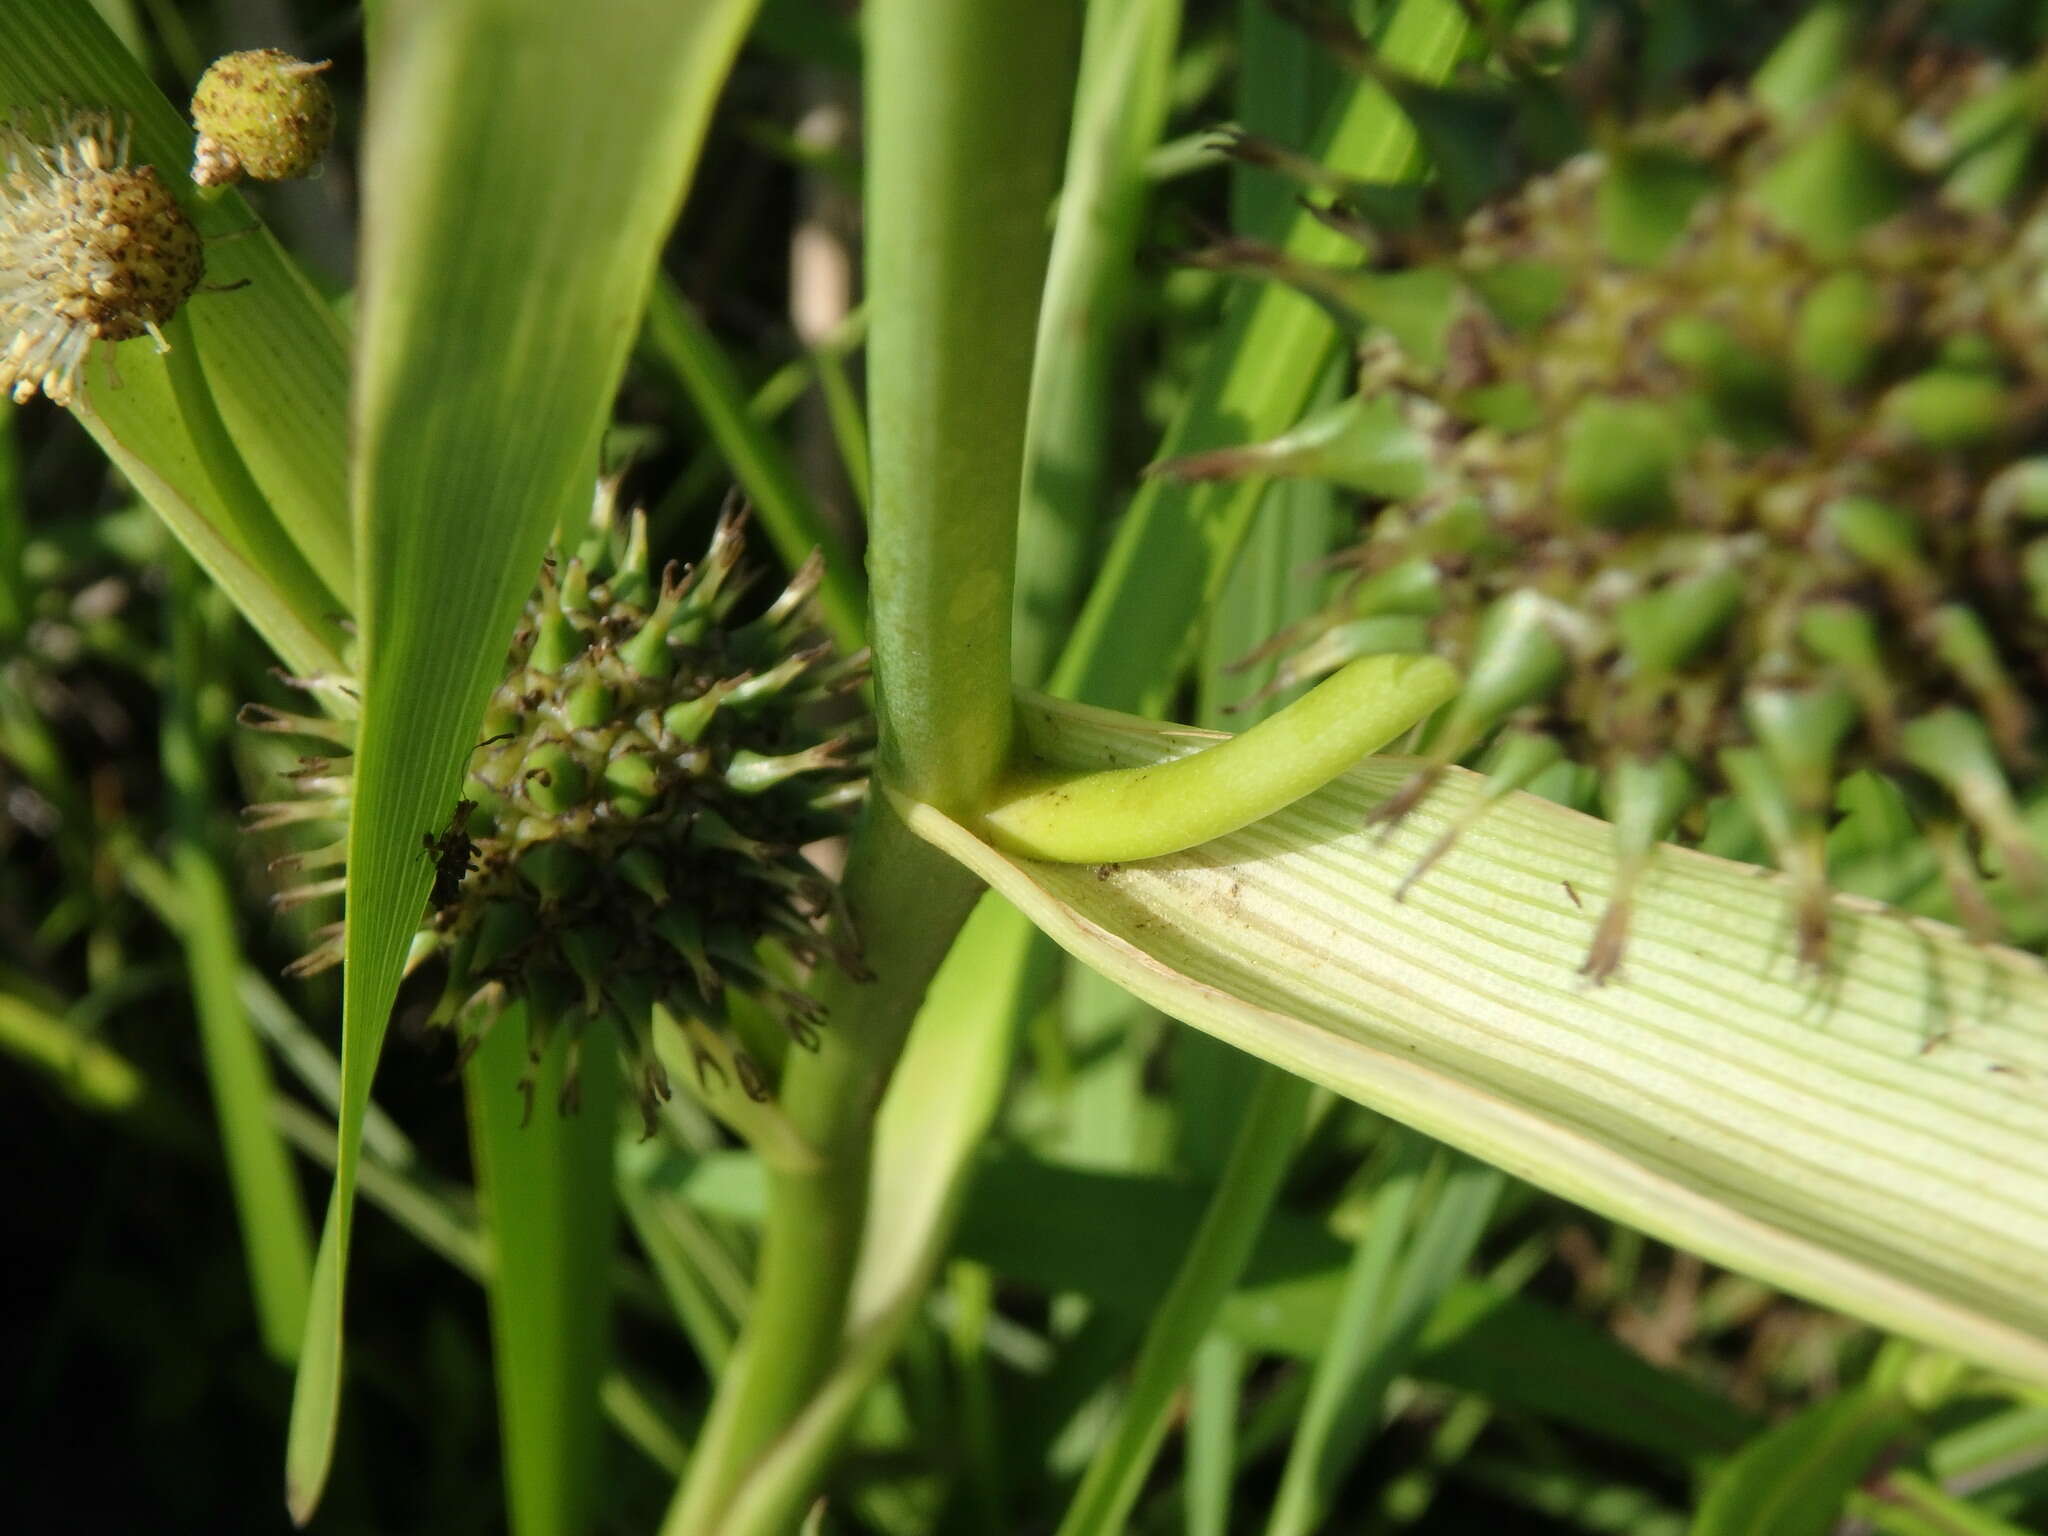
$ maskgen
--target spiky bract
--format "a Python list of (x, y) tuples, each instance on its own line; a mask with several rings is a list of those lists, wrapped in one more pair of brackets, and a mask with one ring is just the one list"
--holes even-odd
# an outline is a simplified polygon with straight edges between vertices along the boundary
[(1785, 867), (1799, 881), (1801, 953), (1823, 958), (1828, 881), (1957, 916), (1982, 933), (2033, 943), (2048, 937), (2040, 701), (2048, 667), (2048, 216), (2030, 169), (2047, 79), (1950, 60), (1906, 89), (1856, 77), (1811, 110), (1774, 112), (1731, 90), (1675, 118), (1632, 129), (1477, 212), (1443, 248), (1365, 272), (1309, 268), (1237, 242), (1210, 260), (1294, 283), (1364, 329), (1360, 396), (1275, 442), (1165, 466), (1188, 476), (1276, 472), (1334, 479), (1366, 492), (1380, 508), (1345, 561), (1355, 574), (1338, 604), (1288, 637), (1288, 678), (1314, 675), (1372, 651), (1432, 648), (1465, 668), (1467, 691), (1434, 723), (1426, 766), (1387, 812), (1405, 814), (1444, 764), (1480, 754), (1499, 775), (1599, 810), (1615, 823), (1622, 873), (1587, 969), (1605, 976), (1620, 958), (1629, 889), (1657, 841), (1673, 837)]
[(120, 342), (148, 333), (164, 345), (160, 330), (199, 285), (204, 268), (201, 240), (151, 166), (128, 165), (127, 133), (108, 113), (84, 112), (51, 119), (44, 134), (33, 136), (17, 124), (0, 128), (0, 152), (7, 172), (0, 186), (0, 387), (21, 402), (40, 392), (58, 404), (68, 404), (94, 341)]

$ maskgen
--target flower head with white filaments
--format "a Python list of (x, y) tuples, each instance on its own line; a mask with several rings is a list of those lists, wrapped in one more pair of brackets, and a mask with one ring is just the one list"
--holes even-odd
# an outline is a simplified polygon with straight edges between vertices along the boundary
[(200, 237), (151, 166), (128, 164), (128, 130), (103, 110), (51, 114), (45, 137), (32, 137), (18, 122), (0, 127), (0, 314), (0, 387), (20, 403), (40, 392), (59, 405), (69, 404), (94, 342), (113, 343), (149, 334), (163, 351), (168, 347), (160, 328), (196, 290), (205, 269)]

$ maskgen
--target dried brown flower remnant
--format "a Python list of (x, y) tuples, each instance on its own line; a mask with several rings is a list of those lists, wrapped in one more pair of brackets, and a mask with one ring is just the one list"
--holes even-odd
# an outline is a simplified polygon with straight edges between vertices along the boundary
[(107, 112), (85, 112), (52, 119), (48, 135), (38, 140), (15, 124), (0, 129), (6, 176), (0, 182), (0, 385), (19, 403), (40, 392), (58, 404), (68, 404), (93, 342), (117, 342), (148, 334), (165, 347), (160, 329), (198, 287), (204, 268), (200, 237), (151, 166), (129, 166), (127, 134)]

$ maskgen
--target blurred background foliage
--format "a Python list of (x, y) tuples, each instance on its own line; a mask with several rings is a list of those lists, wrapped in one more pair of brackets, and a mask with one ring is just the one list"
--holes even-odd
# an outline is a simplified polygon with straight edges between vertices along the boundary
[[(272, 904), (275, 843), (241, 834), (236, 808), (265, 798), (289, 753), (233, 723), (243, 701), (292, 706), (263, 649), (62, 411), (0, 406), (0, 1166), (8, 1169), (0, 1465), (13, 1529), (276, 1530), (292, 1331), (257, 1307), (201, 1038), (204, 1008), (241, 1008), (265, 1040), (270, 1111), (292, 1145), (305, 1214), (324, 1196), (339, 992), (333, 975), (281, 981), (311, 923)], [(1384, 1370), (1326, 1425), (1339, 1531), (1673, 1532), (1830, 1530), (1851, 1485), (1880, 1490), (1845, 1529), (1997, 1532), (2048, 1527), (2048, 1396), (1997, 1383), (1924, 1385), (1931, 1367), (1876, 1334), (1475, 1168), (1353, 1107), (1319, 1097), (1250, 1272), (1205, 1345), (1132, 1529), (1205, 1533), (1264, 1528), (1315, 1361), (1358, 1307), (1350, 1254), (1398, 1188), (1417, 1233), (1368, 1353)], [(836, 1475), (830, 1530), (1051, 1531), (1108, 1428), (1122, 1372), (1199, 1218), (1247, 1093), (1249, 1062), (1077, 973), (1030, 1020), (1002, 1135), (977, 1179), (944, 1281)], [(828, 0), (768, 0), (722, 101), (606, 450), (651, 516), (655, 561), (696, 550), (736, 477), (760, 500), (769, 474), (855, 548), (867, 483), (860, 417), (859, 39), (854, 8)], [(321, 1531), (481, 1533), (506, 1528), (464, 1113), (447, 1043), (403, 1035), (431, 999), (407, 994), (378, 1084), (351, 1314), (352, 1404)], [(1259, 230), (1286, 213), (1285, 188), (1224, 164), (1211, 133), (1256, 100), (1298, 134), (1328, 61), (1260, 0), (1188, 4), (1108, 394), (1107, 499), (1119, 503), (1156, 451), (1233, 284), (1171, 259), (1224, 229)], [(750, 1165), (703, 1119), (693, 1145), (637, 1148), (657, 1169), (618, 1257), (606, 1531), (647, 1531), (658, 1521), (743, 1296), (760, 1196)], [(356, 9), (312, 0), (95, 0), (174, 101), (218, 51), (269, 45), (333, 61), (342, 132), (323, 177), (250, 195), (341, 313), (349, 308), (363, 62)], [(1532, 8), (1615, 23), (1600, 83), (1617, 109), (1683, 100), (1751, 68), (1798, 8), (1762, 0), (1548, 5)], [(1822, 1516), (1694, 1513), (1712, 1473), (1747, 1465), (1760, 1488), (1833, 1490)], [(225, 971), (191, 900), (193, 858), (218, 870), (236, 918)], [(1976, 0), (1948, 7), (2005, 47), (2037, 46), (2031, 10)], [(787, 458), (749, 481), (737, 397)], [(1538, 165), (1572, 144), (1507, 145)], [(1254, 35), (1264, 80), (1243, 77)]]

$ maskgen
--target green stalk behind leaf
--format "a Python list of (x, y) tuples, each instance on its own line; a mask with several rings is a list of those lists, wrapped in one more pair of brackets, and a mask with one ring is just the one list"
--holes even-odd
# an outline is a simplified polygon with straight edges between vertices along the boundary
[[(465, 1072), (482, 1221), (491, 1235), (494, 1261), (485, 1281), (491, 1307), (494, 1371), (499, 1393), (510, 1529), (520, 1536), (573, 1536), (596, 1529), (600, 1513), (600, 1383), (609, 1364), (610, 1291), (615, 1249), (611, 1200), (591, 1195), (609, 1186), (617, 1121), (618, 1041), (606, 1020), (589, 1020), (576, 1042), (557, 1032), (527, 1101), (518, 1090), (527, 1063), (522, 1016), (516, 1012), (500, 1019)], [(568, 1062), (576, 1060), (579, 1102), (567, 1113), (559, 1100)]]
[[(1176, 684), (1179, 669), (1154, 666), (1157, 655), (1186, 656), (1200, 615), (1221, 589), (1262, 489), (1258, 482), (1187, 487), (1149, 480), (1132, 504), (1050, 683), (1049, 692), (1119, 708), (1162, 709)], [(1163, 458), (1277, 433), (1300, 419), (1337, 337), (1321, 311), (1295, 295), (1270, 286), (1242, 297), (1227, 314), (1186, 406), (1162, 445)], [(1416, 172), (1420, 153), (1413, 128), (1389, 95), (1376, 85), (1360, 81), (1339, 99), (1314, 150), (1323, 163), (1360, 178), (1388, 182)], [(1425, 82), (1444, 79), (1465, 44), (1470, 26), (1459, 0), (1402, 0), (1384, 29), (1378, 51), (1387, 65)], [(1310, 261), (1342, 261), (1348, 244), (1303, 209), (1287, 228), (1285, 250)]]
[(1103, 519), (1114, 378), (1147, 187), (1143, 162), (1157, 143), (1168, 107), (1171, 65), (1181, 22), (1181, 0), (1096, 0), (1088, 8), (1077, 98), (1038, 326), (1027, 427), (1025, 488), (1020, 512), (1016, 576), (1014, 680), (1037, 687), (1051, 668), (1073, 618)]

